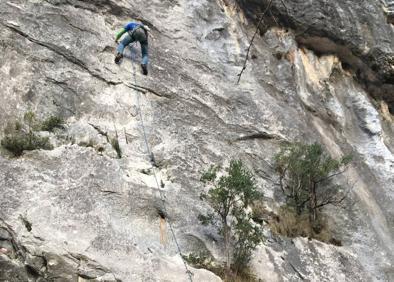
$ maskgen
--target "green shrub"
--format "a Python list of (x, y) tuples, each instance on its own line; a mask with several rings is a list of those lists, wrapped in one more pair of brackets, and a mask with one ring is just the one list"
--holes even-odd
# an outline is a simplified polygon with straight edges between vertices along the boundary
[(204, 268), (206, 269), (214, 264), (215, 264), (214, 261), (213, 257), (205, 252), (201, 252), (197, 253), (191, 253), (188, 255), (183, 255), (183, 257), (187, 263), (188, 263), (194, 267), (197, 268)]
[(205, 252), (201, 252), (197, 253), (191, 253), (187, 255), (182, 255), (183, 259), (189, 264), (195, 268), (200, 269), (206, 269), (214, 273), (220, 277), (223, 278), (225, 277), (225, 272), (223, 266), (217, 263), (211, 255)]
[(211, 255), (204, 252), (200, 252), (198, 253), (191, 253), (188, 255), (182, 255), (183, 259), (189, 264), (195, 268), (200, 269), (205, 269), (210, 271), (218, 276), (222, 278), (223, 281), (228, 282), (257, 282), (257, 280), (250, 270), (247, 266), (240, 270), (237, 274), (233, 273), (228, 273), (223, 265), (219, 263), (217, 263)]
[(24, 151), (40, 149), (49, 150), (53, 149), (53, 148), (49, 141), (49, 138), (45, 137), (40, 137), (33, 133), (27, 133), (19, 132), (14, 134), (6, 136), (1, 140), (1, 146), (10, 152), (16, 157), (21, 156)]
[(4, 133), (5, 135), (9, 135), (19, 131), (22, 130), (22, 124), (18, 121), (14, 122), (8, 122), (5, 128), (4, 129)]
[(211, 165), (209, 169), (203, 173), (200, 179), (203, 183), (209, 182), (215, 180), (217, 176), (217, 172), (220, 168), (219, 166)]
[(208, 225), (214, 220), (214, 216), (216, 216), (212, 213), (206, 215), (200, 214), (198, 215), (198, 219), (202, 225)]
[(25, 123), (28, 127), (29, 131), (34, 131), (32, 130), (36, 129), (37, 123), (36, 117), (33, 111), (27, 111), (24, 115), (23, 119)]
[(50, 143), (48, 137), (42, 137), (36, 134), (34, 130), (38, 128), (38, 124), (33, 112), (29, 111), (30, 112), (26, 112), (23, 119), (24, 123), (18, 121), (14, 123), (9, 123), (4, 130), (5, 137), (0, 142), (2, 147), (13, 154), (16, 157), (21, 156), (24, 151), (40, 149), (49, 150), (53, 149), (53, 147)]
[(276, 162), (276, 170), (279, 174), (280, 180), (280, 189), (286, 197), (286, 204), (294, 209), (299, 216), (307, 212), (311, 224), (317, 224), (319, 212), (323, 207), (330, 204), (335, 205), (342, 203), (346, 196), (343, 192), (343, 187), (336, 185), (332, 182), (333, 178), (343, 173), (351, 160), (350, 156), (343, 157), (337, 160), (332, 158), (326, 153), (321, 145), (316, 143), (312, 144), (296, 143), (284, 146), (275, 158)]
[(251, 202), (263, 196), (257, 190), (253, 174), (245, 167), (241, 161), (231, 161), (226, 174), (217, 179), (216, 173), (217, 167), (212, 166), (202, 177), (202, 181), (205, 183), (209, 182), (211, 186), (207, 194), (202, 194), (201, 199), (209, 203), (215, 213), (204, 215), (200, 215), (199, 220), (204, 224), (211, 224), (218, 228), (219, 233), (223, 236), (226, 259), (226, 264), (225, 268), (227, 277), (237, 277), (247, 266), (250, 260), (251, 254), (255, 248), (263, 239), (261, 226), (253, 222), (252, 216), (245, 212)]
[(250, 261), (252, 252), (256, 247), (262, 240), (262, 233), (261, 229), (257, 225), (253, 223), (251, 215), (246, 213), (242, 212), (242, 214), (236, 216), (237, 222), (236, 220), (234, 231), (235, 240), (233, 248), (233, 258), (232, 269), (237, 275), (246, 276), (244, 275), (250, 276), (248, 269), (248, 265)]
[(63, 128), (64, 122), (65, 121), (61, 118), (57, 116), (50, 116), (41, 123), (41, 130), (51, 132), (56, 128)]

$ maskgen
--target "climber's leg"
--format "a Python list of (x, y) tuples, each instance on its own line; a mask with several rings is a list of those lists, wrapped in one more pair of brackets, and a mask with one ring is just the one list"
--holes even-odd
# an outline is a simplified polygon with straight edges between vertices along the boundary
[(144, 76), (148, 74), (148, 64), (149, 60), (148, 53), (149, 48), (148, 47), (148, 41), (144, 41), (146, 42), (140, 42), (141, 45), (142, 59), (141, 65)]
[(124, 38), (119, 44), (117, 48), (117, 53), (115, 59), (115, 63), (119, 64), (121, 59), (123, 56), (123, 52), (125, 47), (133, 42), (133, 39), (127, 34)]

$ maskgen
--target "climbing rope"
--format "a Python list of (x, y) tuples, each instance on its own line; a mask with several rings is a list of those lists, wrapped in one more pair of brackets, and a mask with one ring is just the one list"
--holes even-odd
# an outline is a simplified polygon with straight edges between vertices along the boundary
[[(137, 90), (137, 107), (139, 115), (140, 120), (140, 124), (142, 131), (147, 154), (149, 157), (152, 168), (153, 174), (160, 197), (162, 204), (162, 209), (166, 216), (168, 214), (167, 212), (164, 193), (161, 189), (159, 183), (156, 171), (157, 164), (156, 164), (153, 152), (151, 150), (148, 140), (146, 132), (146, 128), (144, 123), (140, 101), (141, 94)], [(176, 245), (178, 252), (181, 258), (183, 263), (190, 282), (193, 282), (192, 273), (189, 269), (182, 255), (181, 248), (179, 244), (172, 224), (167, 216), (167, 221), (174, 241)], [(133, 67), (134, 84), (137, 85), (136, 66), (135, 68), (136, 55), (134, 51), (133, 53), (133, 48), (136, 44), (136, 42), (129, 47), (131, 54), (132, 65)]]

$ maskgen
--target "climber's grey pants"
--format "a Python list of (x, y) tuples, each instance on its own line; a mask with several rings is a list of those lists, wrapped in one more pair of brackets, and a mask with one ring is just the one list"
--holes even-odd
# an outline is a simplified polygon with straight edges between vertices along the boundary
[(117, 47), (117, 52), (123, 54), (124, 48), (128, 45), (136, 41), (140, 43), (141, 47), (142, 57), (142, 64), (148, 64), (148, 59), (149, 61), (148, 54), (148, 42), (146, 34), (143, 28), (139, 28), (133, 32), (132, 35), (128, 34), (127, 34)]

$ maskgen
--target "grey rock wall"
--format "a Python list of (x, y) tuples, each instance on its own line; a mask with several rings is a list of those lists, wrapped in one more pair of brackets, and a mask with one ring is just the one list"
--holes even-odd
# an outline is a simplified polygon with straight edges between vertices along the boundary
[[(267, 13), (264, 28), (268, 25), (281, 25), (297, 30), (296, 37), (298, 43), (306, 46), (321, 54), (336, 54), (347, 68), (351, 68), (356, 75), (360, 84), (364, 86), (371, 95), (382, 98), (387, 102), (392, 113), (394, 112), (393, 96), (394, 90), (394, 48), (394, 29), (390, 21), (391, 13), (390, 2), (386, 3), (378, 0), (368, 1), (349, 0), (345, 1), (291, 1), (273, 0), (272, 5), (272, 13)], [(246, 10), (246, 14), (251, 20), (259, 18), (258, 14), (266, 7), (269, 1), (261, 0), (248, 1), (238, 0), (242, 9)]]
[[(171, 221), (183, 253), (207, 250), (219, 261), (223, 259), (221, 240), (215, 230), (200, 225), (196, 216), (210, 208), (198, 199), (203, 188), (199, 180), (201, 171), (213, 163), (227, 164), (231, 158), (241, 158), (255, 173), (260, 189), (265, 192), (267, 208), (275, 210), (281, 204), (272, 167), (273, 158), (283, 140), (320, 141), (335, 156), (351, 153), (356, 161), (339, 182), (349, 187), (354, 186), (349, 209), (328, 209), (344, 246), (338, 247), (300, 238), (293, 240), (275, 237), (267, 230), (267, 241), (256, 250), (252, 262), (254, 274), (265, 281), (392, 281), (394, 273), (394, 212), (392, 204), (394, 193), (394, 131), (390, 93), (382, 94), (385, 99), (377, 103), (357, 72), (357, 67), (347, 68), (342, 54), (316, 52), (316, 46), (300, 39), (299, 30), (317, 20), (307, 39), (329, 40), (346, 48), (373, 75), (370, 85), (392, 85), (393, 28), (388, 25), (377, 1), (362, 1), (359, 6), (349, 1), (287, 2), (287, 13), (275, 0), (273, 11), (281, 22), (281, 27), (269, 26), (255, 41), (249, 62), (239, 85), (236, 83), (254, 27), (255, 7), (263, 8), (258, 1), (237, 5), (229, 1), (208, 1), (160, 0), (146, 1), (9, 0), (0, 2), (0, 134), (10, 120), (20, 119), (27, 110), (33, 110), (40, 119), (56, 114), (66, 119), (66, 127), (48, 135), (56, 148), (52, 151), (32, 151), (15, 160), (2, 150), (0, 160), (0, 280), (18, 281), (189, 281), (169, 227)], [(120, 66), (114, 64), (114, 32), (131, 19), (137, 19), (151, 26), (154, 37), (150, 43), (150, 75), (146, 78), (140, 74), (138, 63), (126, 58)], [(190, 267), (194, 281), (221, 281), (209, 271)], [(152, 169), (145, 146), (141, 124), (140, 108), (148, 139), (158, 167)], [(118, 136), (122, 156), (121, 160), (103, 133), (111, 138)], [(167, 217), (164, 222), (160, 217), (163, 207), (160, 195), (164, 195)], [(328, 15), (338, 16), (329, 24)], [(155, 183), (154, 171), (158, 176), (159, 189)], [(367, 8), (374, 12), (366, 15)]]

